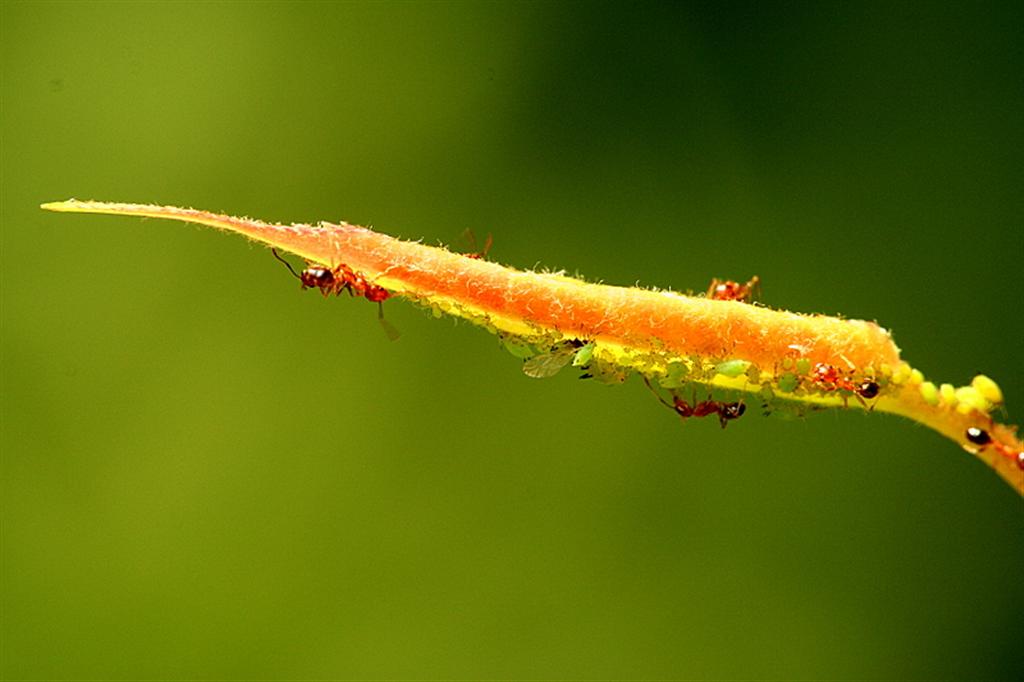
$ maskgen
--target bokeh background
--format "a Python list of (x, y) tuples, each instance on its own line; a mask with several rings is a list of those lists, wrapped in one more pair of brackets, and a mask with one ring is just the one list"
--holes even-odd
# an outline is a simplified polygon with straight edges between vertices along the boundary
[(1024, 505), (1003, 481), (947, 439), (894, 417), (837, 411), (789, 422), (752, 413), (723, 432), (710, 420), (682, 425), (635, 381), (614, 389), (577, 381), (574, 374), (533, 381), (486, 333), (389, 302), (386, 313), (404, 335), (391, 344), (376, 323), (374, 306), (303, 292), (267, 251), (223, 234), (168, 222), (42, 213), (37, 204), (69, 197), (181, 204), (280, 221), (351, 220), (406, 238), (452, 244), (465, 228), (495, 237), (492, 259), (519, 267), (560, 267), (609, 282), (702, 291), (712, 277), (762, 276), (768, 305), (879, 320), (929, 378), (962, 384), (980, 370), (1001, 381), (1012, 422), (1024, 418), (1022, 48), (1020, 3), (802, 5), (530, 3), (6, 3), (2, 4), (2, 397), (3, 419), (2, 672), (6, 679), (840, 678), (1023, 679)]

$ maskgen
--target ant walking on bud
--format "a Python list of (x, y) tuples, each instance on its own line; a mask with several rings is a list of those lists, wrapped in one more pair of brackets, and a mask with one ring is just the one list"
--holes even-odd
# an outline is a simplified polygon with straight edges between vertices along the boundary
[(303, 289), (319, 289), (323, 296), (340, 295), (342, 291), (347, 291), (352, 296), (361, 297), (378, 304), (378, 319), (390, 339), (395, 340), (401, 334), (384, 317), (382, 302), (391, 297), (391, 293), (386, 289), (369, 281), (365, 276), (342, 263), (333, 268), (317, 264), (310, 263), (298, 274), (289, 263), (275, 249), (271, 248), (274, 257), (283, 263), (288, 269), (301, 283)]

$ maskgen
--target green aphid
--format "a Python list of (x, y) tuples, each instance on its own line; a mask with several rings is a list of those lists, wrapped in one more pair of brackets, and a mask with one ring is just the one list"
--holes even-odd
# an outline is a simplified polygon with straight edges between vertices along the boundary
[(725, 361), (720, 363), (715, 366), (716, 373), (730, 378), (734, 378), (744, 374), (751, 363), (747, 361), (734, 359)]
[(599, 358), (594, 358), (588, 368), (587, 374), (583, 377), (591, 377), (601, 383), (606, 384), (622, 384), (628, 377), (629, 371), (612, 363), (602, 360)]
[(546, 378), (554, 376), (563, 368), (569, 364), (575, 353), (575, 346), (568, 343), (560, 343), (548, 350), (523, 361), (523, 372), (532, 378)]
[(576, 367), (583, 367), (589, 364), (593, 356), (596, 346), (595, 342), (590, 341), (576, 351), (571, 364)]
[(659, 380), (659, 385), (669, 389), (681, 387), (685, 382), (690, 370), (688, 365), (684, 362), (673, 362), (668, 365), (667, 375), (663, 377)]
[(746, 375), (749, 382), (757, 385), (761, 384), (761, 372), (759, 367), (754, 364), (750, 364), (746, 371)]
[(919, 386), (919, 390), (924, 401), (929, 405), (934, 407), (939, 405), (940, 402), (938, 389), (933, 382), (926, 381)]
[(513, 336), (500, 336), (499, 338), (502, 345), (506, 350), (516, 357), (522, 359), (528, 359), (538, 354), (538, 352), (532, 345)]
[(792, 393), (797, 388), (798, 382), (797, 376), (791, 372), (785, 372), (779, 379), (777, 383), (779, 390), (786, 393)]
[(809, 360), (805, 358), (800, 358), (802, 359), (797, 360), (795, 366), (796, 374), (801, 375), (806, 375), (810, 370), (811, 364)]
[(705, 368), (702, 357), (698, 355), (692, 355), (689, 357), (690, 367), (690, 374), (693, 379), (697, 380), (705, 378), (706, 374)]
[(782, 361), (782, 368), (786, 370), (791, 370), (794, 366), (794, 362), (792, 358), (786, 357)]

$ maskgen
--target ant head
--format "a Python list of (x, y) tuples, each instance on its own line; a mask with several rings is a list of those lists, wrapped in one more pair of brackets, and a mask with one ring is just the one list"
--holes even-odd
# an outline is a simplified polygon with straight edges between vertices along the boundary
[(879, 384), (872, 380), (866, 380), (861, 382), (857, 388), (857, 394), (866, 399), (873, 399), (879, 394), (880, 388)]
[(306, 268), (300, 273), (300, 279), (304, 288), (318, 288), (322, 289), (332, 285), (334, 281), (334, 276), (332, 271), (322, 266), (313, 265)]
[(987, 431), (976, 427), (971, 427), (966, 430), (965, 435), (966, 439), (971, 443), (982, 447), (988, 445), (991, 441), (991, 437)]
[(721, 406), (721, 415), (723, 418), (728, 420), (737, 419), (745, 413), (745, 404), (741, 402), (737, 402), (733, 403), (726, 403)]

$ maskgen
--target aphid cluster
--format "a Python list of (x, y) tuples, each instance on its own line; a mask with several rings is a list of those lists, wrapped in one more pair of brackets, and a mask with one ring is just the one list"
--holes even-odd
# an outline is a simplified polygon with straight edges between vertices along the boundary
[(1024, 451), (1016, 452), (1004, 444), (994, 440), (991, 436), (988, 431), (977, 427), (971, 427), (966, 430), (965, 435), (967, 441), (980, 449), (984, 449), (988, 447), (994, 448), (999, 455), (1015, 463), (1020, 470), (1024, 471)]
[(558, 343), (543, 352), (536, 354), (524, 360), (523, 371), (526, 375), (535, 378), (547, 378), (555, 375), (572, 361), (577, 351), (584, 346), (585, 342), (579, 339), (573, 338)]
[(512, 354), (523, 359), (522, 371), (531, 378), (547, 378), (555, 375), (565, 367), (571, 365), (582, 370), (579, 379), (594, 379), (601, 383), (610, 384), (619, 384), (624, 382), (630, 374), (629, 370), (601, 358), (595, 356), (596, 341), (577, 338), (565, 338), (556, 342), (550, 339), (538, 339), (532, 342), (510, 336), (502, 336), (502, 344)]

